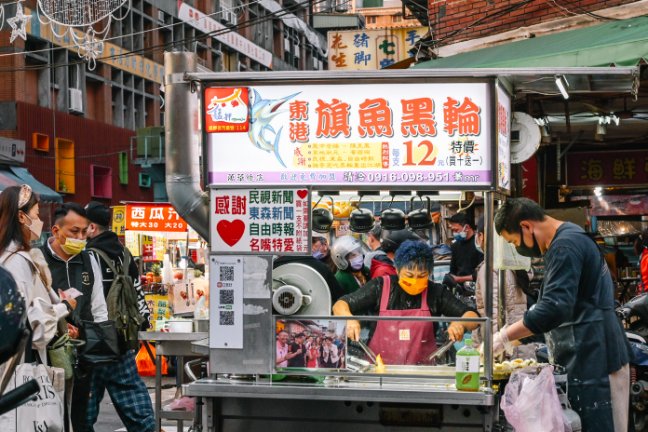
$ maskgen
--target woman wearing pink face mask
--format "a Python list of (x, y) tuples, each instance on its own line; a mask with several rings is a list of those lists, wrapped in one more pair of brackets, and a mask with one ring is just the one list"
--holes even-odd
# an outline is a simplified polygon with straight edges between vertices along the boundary
[[(47, 363), (46, 350), (47, 344), (56, 336), (58, 320), (66, 317), (77, 306), (74, 299), (61, 300), (51, 288), (51, 275), (40, 249), (30, 247), (31, 241), (40, 239), (43, 223), (39, 218), (39, 200), (28, 185), (7, 187), (0, 195), (0, 264), (10, 272), (16, 281), (18, 287), (25, 297), (28, 308), (28, 317), (32, 330), (32, 348), (38, 352), (41, 362)], [(27, 362), (36, 360), (27, 358)]]
[[(382, 317), (424, 317), (437, 316), (460, 317), (478, 317), (478, 314), (452, 295), (443, 285), (428, 280), (433, 268), (433, 255), (432, 248), (424, 242), (408, 240), (399, 247), (394, 258), (397, 274), (373, 279), (356, 292), (343, 296), (333, 307), (334, 315), (342, 316), (365, 315), (378, 315)], [(433, 323), (429, 321), (386, 320), (376, 322), (375, 329), (370, 330), (369, 346), (376, 354), (380, 354), (385, 364), (400, 365), (413, 365), (425, 363), (427, 359), (437, 348)], [(478, 323), (453, 321), (448, 328), (448, 338), (460, 342), (465, 331), (475, 329)], [(361, 324), (356, 320), (348, 320), (347, 325), (347, 337), (356, 341), (360, 339)]]

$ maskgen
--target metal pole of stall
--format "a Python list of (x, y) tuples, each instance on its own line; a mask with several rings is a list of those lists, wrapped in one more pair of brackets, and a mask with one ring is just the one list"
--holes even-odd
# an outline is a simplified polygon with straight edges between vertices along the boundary
[(492, 385), (492, 367), (493, 363), (492, 346), (492, 330), (493, 300), (493, 254), (494, 250), (493, 237), (493, 232), (494, 202), (493, 192), (486, 192), (484, 199), (484, 224), (486, 244), (485, 255), (485, 292), (484, 297), (485, 313), (487, 320), (485, 324), (484, 345), (484, 371), (489, 389)]
[(507, 316), (506, 307), (506, 270), (498, 270), (498, 307), (497, 311), (498, 313), (498, 317), (497, 328), (500, 329), (505, 325)]

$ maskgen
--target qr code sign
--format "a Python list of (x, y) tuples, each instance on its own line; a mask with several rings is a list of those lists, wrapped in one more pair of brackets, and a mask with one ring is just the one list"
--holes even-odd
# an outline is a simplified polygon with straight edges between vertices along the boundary
[(234, 303), (234, 290), (232, 289), (224, 289), (220, 291), (219, 292), (219, 296), (220, 304), (223, 305), (230, 305)]
[(233, 326), (234, 324), (234, 312), (232, 311), (220, 311), (219, 314), (219, 324), (223, 326)]
[(220, 281), (222, 281), (229, 282), (234, 281), (234, 266), (220, 266)]

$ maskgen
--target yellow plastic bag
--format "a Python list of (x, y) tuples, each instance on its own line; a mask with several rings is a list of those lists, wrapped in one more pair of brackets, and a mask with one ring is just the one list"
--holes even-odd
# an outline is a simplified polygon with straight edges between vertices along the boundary
[[(144, 345), (142, 344), (136, 356), (136, 363), (139, 375), (142, 376), (155, 376), (155, 364), (149, 355)], [(168, 371), (168, 367), (167, 360), (163, 355), (161, 358), (161, 363), (162, 375), (167, 375)], [(153, 356), (157, 355), (154, 345), (149, 345)]]

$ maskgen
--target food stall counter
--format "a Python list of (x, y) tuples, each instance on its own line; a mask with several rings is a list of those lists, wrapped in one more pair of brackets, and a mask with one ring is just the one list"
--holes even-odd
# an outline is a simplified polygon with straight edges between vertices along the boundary
[(330, 401), (362, 401), (435, 404), (448, 404), (482, 406), (492, 406), (496, 402), (492, 389), (484, 388), (476, 392), (459, 391), (455, 389), (454, 377), (445, 379), (429, 380), (383, 377), (373, 376), (360, 379), (338, 379), (330, 377), (321, 382), (274, 382), (268, 378), (248, 381), (242, 379), (221, 377), (217, 379), (202, 379), (183, 386), (183, 394), (188, 396), (205, 397), (269, 399), (302, 399)]
[(454, 390), (452, 380), (421, 384), (390, 383), (385, 379), (376, 378), (360, 382), (329, 380), (320, 383), (306, 382), (273, 382), (269, 379), (250, 381), (220, 377), (216, 380), (202, 379), (183, 386), (183, 394), (197, 397), (204, 401), (206, 409), (201, 421), (207, 430), (215, 432), (225, 431), (232, 432), (259, 430), (267, 432), (282, 432), (293, 430), (352, 432), (374, 432), (378, 430), (400, 431), (429, 430), (461, 432), (493, 431), (493, 416), (498, 411), (491, 408), (496, 404), (496, 396), (488, 389), (476, 392), (461, 392)]

